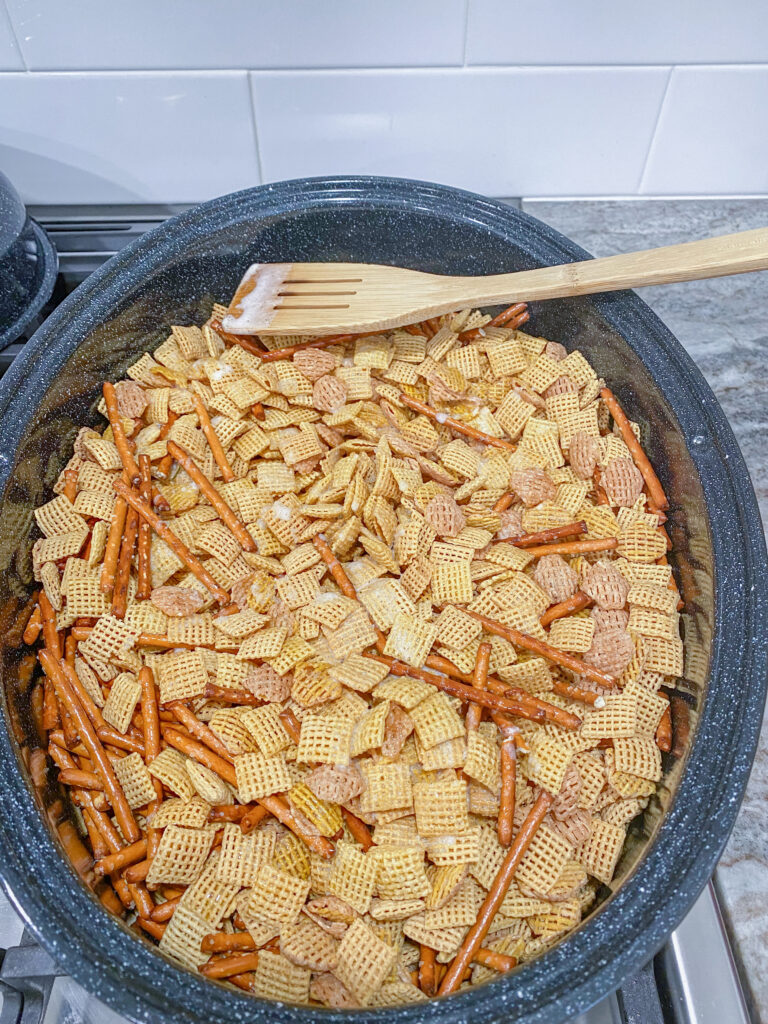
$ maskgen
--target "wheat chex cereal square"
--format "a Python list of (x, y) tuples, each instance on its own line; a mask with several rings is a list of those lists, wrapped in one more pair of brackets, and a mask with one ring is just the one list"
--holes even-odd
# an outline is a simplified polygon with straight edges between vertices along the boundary
[(399, 613), (395, 618), (384, 649), (384, 654), (405, 662), (414, 667), (422, 667), (438, 635), (437, 626), (430, 623), (423, 622)]
[(286, 791), (291, 785), (291, 779), (282, 753), (269, 756), (257, 752), (234, 755), (234, 764), (238, 791), (243, 802), (250, 802), (269, 795)]

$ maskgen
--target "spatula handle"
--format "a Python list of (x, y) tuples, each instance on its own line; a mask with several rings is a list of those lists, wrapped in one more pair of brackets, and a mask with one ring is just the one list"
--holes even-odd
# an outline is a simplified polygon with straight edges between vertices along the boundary
[(653, 285), (732, 275), (750, 271), (768, 269), (768, 227), (687, 243), (504, 275), (495, 275), (475, 280), (478, 293), (470, 298), (479, 305), (519, 300), (529, 301), (602, 292)]

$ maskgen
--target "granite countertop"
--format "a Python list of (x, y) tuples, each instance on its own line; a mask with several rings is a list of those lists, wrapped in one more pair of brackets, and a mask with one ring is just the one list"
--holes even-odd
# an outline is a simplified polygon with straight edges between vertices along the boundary
[[(764, 273), (642, 289), (641, 295), (674, 333), (698, 365), (716, 395), (731, 424), (750, 471), (765, 524), (768, 519), (768, 274)], [(768, 222), (768, 199), (722, 200), (544, 201), (524, 200), (521, 208), (564, 233), (597, 257), (765, 226)], [(765, 719), (756, 760), (738, 820), (716, 873), (716, 886), (756, 1020), (768, 1021), (768, 718)]]

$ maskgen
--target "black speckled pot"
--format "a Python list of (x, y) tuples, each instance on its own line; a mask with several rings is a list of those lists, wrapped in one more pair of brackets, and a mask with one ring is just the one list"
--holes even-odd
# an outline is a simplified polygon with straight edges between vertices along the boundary
[[(444, 187), (394, 179), (340, 178), (295, 181), (250, 190), (203, 205), (148, 233), (91, 276), (40, 329), (0, 384), (0, 569), (0, 633), (4, 640), (5, 724), (0, 731), (0, 872), (5, 890), (45, 947), (85, 987), (133, 1020), (175, 1022), (308, 1021), (350, 1016), (259, 1001), (177, 968), (107, 913), (62, 856), (55, 829), (65, 812), (55, 785), (46, 781), (29, 707), (31, 687), (13, 623), (30, 590), (31, 507), (50, 497), (51, 485), (68, 456), (76, 425), (97, 422), (95, 408), (103, 378), (117, 378), (140, 353), (157, 345), (173, 323), (203, 322), (214, 299), (228, 298), (249, 262), (323, 259), (386, 262), (457, 274), (495, 273), (583, 258), (588, 254), (545, 225), (505, 205)], [(677, 735), (681, 756), (668, 758), (660, 795), (631, 830), (616, 887), (577, 931), (547, 954), (498, 981), (426, 1005), (355, 1013), (364, 1021), (561, 1021), (598, 1000), (649, 959), (691, 906), (715, 865), (736, 816), (755, 749), (765, 697), (768, 595), (765, 546), (753, 492), (739, 449), (715, 398), (689, 357), (647, 306), (631, 292), (552, 302), (533, 308), (532, 331), (582, 349), (642, 429), (646, 445), (672, 501), (669, 529), (676, 547), (675, 569), (685, 604), (686, 670), (683, 693), (690, 710), (691, 736)]]

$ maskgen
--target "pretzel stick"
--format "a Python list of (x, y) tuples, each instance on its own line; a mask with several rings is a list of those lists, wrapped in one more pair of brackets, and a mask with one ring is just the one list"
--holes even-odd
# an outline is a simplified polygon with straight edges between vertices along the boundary
[(122, 833), (130, 843), (140, 839), (140, 831), (110, 762), (98, 737), (89, 719), (79, 702), (61, 666), (48, 651), (41, 651), (39, 656), (46, 674), (51, 674), (59, 698), (72, 716), (83, 744), (87, 750), (96, 771), (103, 781), (106, 793), (111, 804)]
[[(146, 521), (142, 519), (138, 528), (138, 542), (137, 549), (138, 557), (137, 574), (138, 580), (136, 594), (136, 600), (148, 600), (152, 589), (151, 566), (151, 527)], [(139, 492), (141, 496), (147, 503), (151, 502), (152, 493), (151, 464), (148, 454), (140, 454), (138, 459), (141, 478)]]
[(672, 720), (670, 708), (668, 705), (660, 720), (655, 736), (656, 744), (660, 751), (667, 753), (672, 749)]
[(455, 432), (479, 441), (491, 447), (495, 447), (514, 452), (517, 446), (510, 441), (495, 437), (476, 429), (457, 419), (437, 410), (425, 403), (401, 393), (398, 397), (401, 402), (409, 408), (426, 416), (430, 419), (440, 424), (448, 427)]
[[(207, 767), (233, 786), (237, 785), (235, 769), (231, 764), (195, 740), (190, 739), (174, 729), (167, 729), (164, 734), (167, 742), (172, 746)], [(327, 859), (333, 856), (335, 847), (324, 837), (307, 832), (297, 820), (282, 799), (275, 795), (258, 798), (257, 803), (264, 807), (276, 818), (292, 831), (312, 850)]]
[[(509, 686), (495, 677), (488, 676), (485, 687), (493, 693), (506, 698), (518, 705), (518, 710), (514, 712), (515, 716), (539, 722), (548, 721), (567, 729), (578, 728), (581, 720), (576, 716), (521, 689)], [(474, 686), (474, 674), (463, 673), (449, 660), (437, 655), (428, 655), (425, 664), (450, 677)]]
[(140, 861), (145, 855), (147, 847), (146, 839), (141, 839), (128, 846), (123, 847), (96, 862), (95, 867), (97, 874), (106, 875), (127, 867)]
[(270, 812), (264, 807), (258, 804), (246, 812), (240, 820), (241, 831), (246, 835), (250, 833), (261, 821), (268, 816)]
[(308, 342), (300, 343), (280, 349), (274, 350), (261, 354), (262, 362), (271, 362), (289, 358), (298, 352), (308, 349), (324, 348), (337, 344), (342, 344), (357, 337), (361, 337), (365, 335), (346, 334), (348, 335), (329, 336), (321, 338)]
[(217, 805), (211, 808), (209, 812), (207, 822), (211, 823), (219, 821), (232, 822), (239, 822), (245, 817), (248, 812), (248, 805), (232, 804), (226, 805)]
[(153, 921), (157, 921), (164, 922), (169, 921), (179, 904), (181, 897), (177, 897), (172, 899), (167, 900), (161, 904), (155, 906), (150, 916)]
[(111, 611), (112, 615), (119, 619), (123, 619), (126, 614), (128, 590), (134, 549), (136, 544), (139, 522), (138, 513), (132, 508), (128, 514), (117, 566), (113, 591)]
[(201, 944), (201, 951), (210, 953), (236, 951), (252, 951), (258, 948), (256, 942), (249, 933), (230, 933), (214, 932), (203, 937)]
[[(70, 752), (78, 746), (79, 737), (76, 725), (68, 709), (61, 704), (56, 687), (56, 678), (54, 674), (50, 673), (46, 667), (48, 661), (44, 663), (40, 655), (50, 653), (47, 647), (46, 649), (38, 653), (48, 684), (48, 690), (43, 699), (47, 696), (48, 704), (47, 714), (56, 725), (60, 725), (63, 737), (63, 744)], [(58, 666), (59, 662), (54, 660), (53, 664)], [(62, 660), (61, 664), (65, 666), (66, 662)], [(44, 716), (46, 711), (44, 706)]]
[(606, 492), (600, 483), (602, 475), (600, 468), (595, 468), (593, 475), (593, 489), (594, 491), (596, 504), (601, 505), (610, 505), (609, 500)]
[[(490, 644), (481, 643), (477, 652), (473, 676), (472, 686), (483, 691), (487, 685), (489, 665), (492, 649)], [(474, 731), (478, 729), (483, 713), (482, 705), (473, 702), (468, 706), (465, 718), (465, 724), (467, 732)]]
[(331, 575), (345, 596), (353, 600), (358, 601), (357, 593), (354, 587), (338, 559), (328, 544), (323, 534), (318, 534), (313, 539), (313, 544), (328, 568)]
[[(159, 755), (161, 748), (159, 713), (154, 675), (150, 667), (144, 666), (139, 673), (139, 681), (141, 688), (142, 727), (145, 752), (144, 757), (147, 766)], [(147, 860), (151, 863), (161, 839), (159, 830), (147, 827)], [(153, 777), (152, 781), (156, 797), (150, 804), (147, 812), (148, 816), (152, 814), (163, 800), (163, 787), (159, 779)]]
[(176, 701), (169, 704), (169, 708), (181, 724), (186, 727), (193, 736), (225, 761), (231, 763), (232, 756), (225, 745), (209, 727), (198, 720), (192, 711), (181, 702)]
[(482, 332), (489, 327), (503, 326), (511, 320), (519, 318), (522, 314), (527, 313), (527, 305), (524, 303), (515, 303), (504, 310), (495, 317), (490, 320), (484, 327), (471, 329), (463, 332), (459, 335), (459, 340), (470, 340), (482, 336)]
[[(166, 454), (159, 462), (156, 471), (158, 477), (164, 481), (169, 478), (172, 465), (172, 457)], [(169, 411), (167, 420), (160, 429), (157, 440), (165, 440), (168, 436), (173, 425), (179, 417), (179, 414), (173, 411)]]
[(514, 503), (516, 499), (514, 494), (510, 492), (507, 492), (500, 497), (493, 507), (493, 512), (498, 513), (502, 513), (511, 507)]
[(370, 832), (366, 824), (362, 821), (344, 806), (339, 805), (343, 817), (352, 835), (362, 846), (365, 853), (375, 845)]
[(121, 734), (108, 725), (97, 728), (97, 736), (102, 742), (127, 751), (140, 753), (143, 757), (145, 753), (143, 742), (130, 735), (125, 735)]
[(617, 548), (618, 540), (615, 536), (609, 538), (555, 543), (525, 548), (526, 553), (536, 557), (554, 554), (573, 554), (611, 550)]
[(215, 460), (221, 471), (224, 482), (230, 482), (234, 480), (235, 476), (219, 439), (211, 422), (208, 412), (198, 394), (192, 393), (192, 402), (200, 423), (201, 428), (207, 440)]
[(477, 919), (465, 937), (440, 986), (438, 994), (445, 995), (453, 992), (458, 988), (465, 970), (474, 958), (489, 930), (492, 920), (502, 903), (521, 860), (549, 809), (553, 801), (553, 796), (546, 792), (541, 792), (525, 819), (515, 839), (507, 852), (491, 887), (478, 913)]
[(42, 616), (39, 603), (35, 606), (23, 632), (23, 640), (25, 644), (30, 645), (34, 644), (38, 638), (42, 629)]
[(486, 631), (502, 637), (508, 640), (516, 646), (541, 656), (554, 663), (583, 675), (605, 687), (611, 688), (616, 685), (615, 679), (611, 676), (595, 669), (580, 659), (539, 640), (478, 613), (465, 609), (465, 613), (481, 622)]
[(497, 828), (499, 842), (505, 847), (511, 845), (512, 839), (516, 790), (516, 744), (515, 740), (516, 728), (503, 725), (500, 729), (502, 738), (501, 747), (501, 789)]
[(551, 606), (539, 619), (541, 625), (545, 627), (557, 619), (564, 617), (589, 606), (592, 602), (592, 599), (582, 592), (578, 590), (574, 595), (562, 602)]
[(225, 956), (221, 959), (204, 964), (198, 967), (199, 971), (207, 977), (221, 979), (229, 978), (233, 975), (255, 970), (258, 966), (259, 958), (258, 952), (250, 952)]
[(181, 466), (199, 488), (201, 492), (208, 500), (245, 551), (252, 552), (258, 552), (257, 545), (245, 526), (209, 480), (196, 464), (187, 451), (173, 441), (167, 441), (167, 450)]
[(134, 924), (137, 925), (157, 940), (161, 939), (168, 924), (156, 922), (139, 916)]
[[(552, 720), (545, 709), (552, 706), (543, 704), (526, 706), (524, 702), (500, 696), (481, 690), (476, 690), (472, 687), (451, 678), (413, 667), (388, 656), (383, 655), (365, 654), (364, 656), (388, 666), (390, 673), (394, 675), (411, 677), (432, 684), (437, 688), (465, 702), (476, 703), (488, 708), (514, 715), (519, 715), (523, 706), (526, 711), (525, 717), (538, 721)], [(558, 721), (568, 721), (570, 728), (578, 728), (582, 721), (577, 717), (558, 708)]]
[(111, 596), (114, 587), (115, 577), (128, 508), (126, 501), (118, 495), (114, 506), (113, 515), (108, 534), (103, 560), (100, 579), (100, 589), (103, 594)]
[(230, 599), (227, 591), (217, 583), (200, 562), (145, 501), (121, 480), (114, 480), (115, 489), (138, 514), (149, 523), (158, 536), (163, 540), (188, 568), (213, 595), (221, 605), (228, 604)]
[(61, 784), (73, 787), (91, 790), (103, 791), (104, 787), (100, 778), (94, 773), (78, 769), (64, 769), (59, 771), (58, 780)]
[(126, 881), (132, 884), (144, 881), (148, 874), (151, 862), (148, 858), (130, 866), (124, 870), (123, 875)]
[(436, 967), (436, 950), (420, 942), (419, 950), (418, 986), (425, 995), (432, 997), (436, 995), (437, 990)]
[[(164, 649), (185, 649), (190, 650), (201, 649), (223, 651), (237, 651), (236, 645), (230, 648), (209, 644), (195, 643), (190, 641), (172, 640), (168, 637), (154, 634), (140, 633), (136, 640), (136, 647), (156, 647)], [(93, 626), (72, 626), (71, 635), (79, 642), (88, 639), (92, 632)]]
[(285, 708), (279, 714), (280, 721), (293, 742), (298, 744), (300, 740), (301, 725), (294, 712), (289, 708)]
[(690, 735), (690, 710), (688, 704), (680, 697), (672, 696), (670, 704), (673, 734), (672, 756), (679, 759), (686, 753)]
[(221, 322), (218, 319), (214, 318), (209, 321), (207, 326), (218, 335), (222, 340), (241, 347), (250, 353), (260, 357), (265, 354), (265, 349), (254, 343), (252, 339), (248, 337), (228, 332), (223, 329)]
[(77, 492), (78, 474), (78, 470), (70, 467), (64, 470), (64, 484), (62, 493), (70, 502), (74, 502)]
[(510, 956), (488, 949), (481, 948), (475, 954), (474, 961), (499, 972), (504, 973), (514, 968), (517, 964), (517, 958)]
[(111, 382), (104, 382), (102, 390), (107, 410), (107, 414), (111, 428), (114, 442), (124, 469), (128, 475), (130, 483), (138, 484), (140, 477), (140, 472), (123, 429), (115, 387)]
[(507, 538), (507, 542), (519, 548), (531, 548), (537, 545), (548, 544), (562, 539), (587, 533), (588, 529), (586, 522), (581, 521), (569, 524), (511, 538)]
[(594, 692), (582, 688), (573, 683), (557, 679), (552, 679), (552, 690), (562, 696), (581, 701), (599, 709), (605, 707), (605, 701), (604, 697)]
[(669, 506), (668, 500), (661, 484), (648, 458), (642, 448), (632, 428), (628, 418), (610, 389), (604, 386), (600, 392), (600, 396), (611, 414), (631, 455), (636, 466), (643, 477), (653, 505), (658, 510), (665, 511)]
[(62, 645), (61, 636), (57, 630), (56, 623), (56, 614), (45, 592), (41, 589), (39, 597), (39, 605), (41, 613), (43, 640), (46, 649), (58, 660), (62, 655)]
[(51, 679), (46, 675), (43, 681), (43, 703), (41, 723), (43, 731), (49, 734), (61, 729), (61, 719), (57, 699), (56, 701), (55, 690)]

